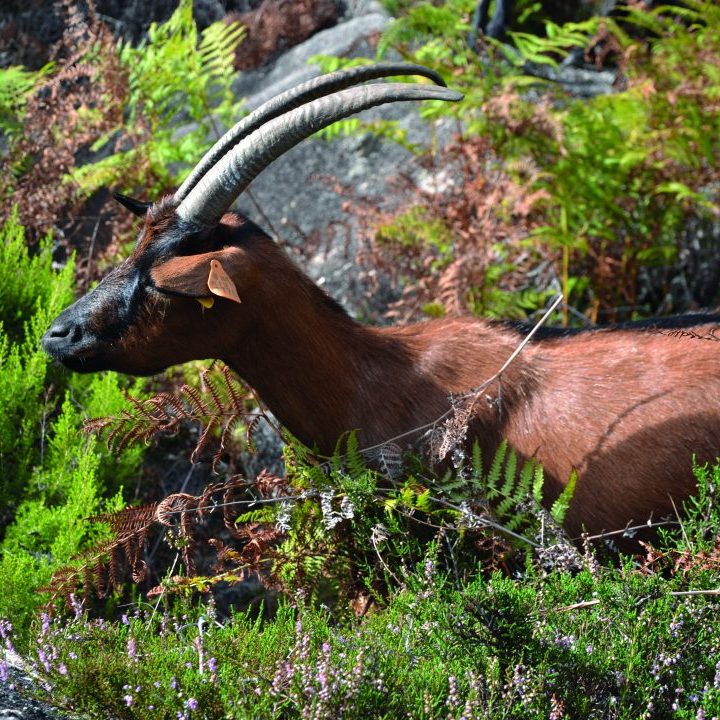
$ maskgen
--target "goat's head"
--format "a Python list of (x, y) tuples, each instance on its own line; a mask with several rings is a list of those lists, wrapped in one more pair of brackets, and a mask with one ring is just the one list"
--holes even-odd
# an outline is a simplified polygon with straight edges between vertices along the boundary
[[(457, 100), (463, 96), (447, 88), (437, 74), (420, 66), (385, 63), (320, 76), (271, 100), (240, 121), (204, 157), (172, 198), (150, 205), (118, 195), (118, 199), (132, 211), (145, 216), (145, 224), (132, 254), (91, 292), (60, 314), (42, 340), (46, 351), (72, 370), (90, 372), (109, 368), (134, 374), (150, 374), (187, 360), (224, 356), (224, 346), (236, 343), (263, 311), (253, 303), (254, 287), (272, 272), (277, 252), (271, 240), (243, 218), (226, 213), (233, 201), (265, 167), (287, 150), (321, 128), (357, 112), (387, 102), (430, 99)], [(395, 75), (423, 75), (438, 85), (386, 83), (359, 85), (362, 81)]]
[[(251, 288), (260, 278), (266, 254), (279, 251), (274, 243), (250, 223), (235, 215), (228, 215), (212, 230), (198, 230), (178, 216), (175, 203), (169, 198), (146, 209), (144, 226), (131, 256), (108, 274), (95, 289), (61, 313), (43, 339), (45, 349), (70, 369), (83, 372), (111, 369), (133, 374), (153, 374), (171, 365), (194, 359), (223, 357), (223, 346), (248, 330), (254, 303), (242, 303), (241, 297), (257, 297)], [(243, 232), (244, 223), (252, 232)]]

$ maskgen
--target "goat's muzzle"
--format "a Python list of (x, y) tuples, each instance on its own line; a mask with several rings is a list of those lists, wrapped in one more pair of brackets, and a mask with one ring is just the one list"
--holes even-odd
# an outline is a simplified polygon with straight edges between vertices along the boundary
[(66, 312), (58, 317), (42, 338), (42, 345), (45, 352), (71, 370), (78, 372), (92, 372), (102, 369), (101, 353), (96, 340), (76, 318)]

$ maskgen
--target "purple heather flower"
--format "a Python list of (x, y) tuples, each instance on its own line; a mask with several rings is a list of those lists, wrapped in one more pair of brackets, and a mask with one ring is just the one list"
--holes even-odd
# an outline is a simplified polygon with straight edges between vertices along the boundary
[(38, 651), (38, 658), (41, 663), (47, 672), (51, 671), (50, 670), (50, 663), (44, 650), (41, 647)]
[(207, 667), (208, 669), (211, 673), (215, 673), (217, 669), (217, 665), (216, 660), (214, 657), (212, 657), (208, 659), (207, 663)]
[(79, 601), (74, 593), (71, 593), (70, 598), (70, 603), (74, 613), (75, 619), (79, 619), (82, 614), (83, 609), (82, 605), (82, 601)]
[(127, 625), (129, 625), (129, 620), (127, 614), (123, 614), (121, 617), (121, 620), (122, 624)]
[(0, 619), (0, 636), (4, 641), (7, 650), (14, 653), (14, 647), (12, 643), (11, 638), (13, 627), (11, 623), (6, 620)]
[(6, 660), (0, 660), (0, 682), (6, 683), (8, 679), (8, 666)]
[(198, 701), (194, 698), (190, 697), (186, 702), (186, 706), (189, 710), (193, 711), (197, 709), (198, 707)]
[(131, 637), (127, 642), (127, 649), (128, 655), (131, 659), (136, 660), (137, 658), (137, 648), (135, 639)]
[(131, 707), (134, 701), (134, 699), (132, 695), (125, 695), (123, 699), (124, 699), (125, 702), (127, 707)]
[(60, 674), (64, 676), (67, 675), (68, 671), (66, 665), (63, 663), (61, 663), (58, 668), (59, 675)]

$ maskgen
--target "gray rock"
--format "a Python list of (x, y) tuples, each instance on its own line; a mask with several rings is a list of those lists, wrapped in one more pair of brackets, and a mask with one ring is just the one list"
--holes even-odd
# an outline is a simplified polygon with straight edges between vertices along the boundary
[[(14, 653), (5, 651), (4, 659), (8, 664), (8, 675), (7, 682), (0, 682), (0, 720), (70, 720), (71, 716), (32, 697), (37, 693), (37, 683), (29, 674), (22, 659)], [(79, 718), (78, 714), (71, 717)]]
[(370, 57), (374, 55), (367, 43), (367, 39), (374, 34), (382, 31), (389, 21), (389, 15), (382, 13), (375, 13), (354, 18), (328, 29), (321, 31), (304, 42), (292, 48), (271, 64), (242, 74), (232, 87), (237, 95), (246, 97), (246, 109), (251, 110), (278, 94), (320, 74), (319, 66), (308, 63), (310, 58), (319, 54), (340, 56), (357, 55)]

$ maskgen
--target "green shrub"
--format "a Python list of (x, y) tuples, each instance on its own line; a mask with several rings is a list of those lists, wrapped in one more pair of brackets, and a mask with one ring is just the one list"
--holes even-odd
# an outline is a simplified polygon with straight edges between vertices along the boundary
[(0, 547), (0, 572), (5, 584), (0, 603), (0, 615), (12, 617), (21, 628), (42, 599), (35, 590), (49, 580), (52, 570), (66, 563), (92, 541), (96, 541), (103, 529), (86, 519), (102, 510), (117, 509), (122, 485), (138, 471), (143, 450), (135, 447), (115, 457), (82, 431), (83, 418), (90, 414), (117, 411), (125, 402), (119, 377), (113, 374), (86, 376), (66, 373), (55, 366), (40, 346), (40, 339), (56, 315), (71, 301), (73, 292), (73, 266), (70, 262), (59, 272), (52, 268), (50, 239), (42, 243), (36, 255), (30, 254), (24, 245), (24, 231), (13, 214), (0, 230), (0, 506), (2, 510), (2, 543)]
[[(720, 94), (720, 8), (707, 0), (693, 0), (682, 7), (660, 5), (650, 10), (627, 7), (624, 27), (605, 17), (558, 26), (547, 22), (545, 34), (511, 33), (512, 50), (491, 41), (479, 56), (467, 47), (468, 21), (475, 2), (456, 0), (441, 7), (425, 1), (395, 4), (403, 15), (389, 27), (379, 45), (379, 53), (396, 46), (405, 57), (435, 68), (466, 97), (461, 103), (426, 103), (422, 112), (426, 118), (451, 117), (464, 121), (464, 135), (455, 154), (455, 171), (461, 179), (441, 197), (423, 196), (420, 201), (428, 228), (409, 229), (405, 214), (391, 222), (381, 217), (377, 252), (406, 273), (405, 282), (419, 285), (422, 300), (437, 315), (445, 287), (452, 285), (452, 297), (463, 297), (463, 309), (491, 316), (531, 311), (545, 304), (549, 287), (534, 288), (518, 306), (513, 296), (528, 289), (514, 267), (516, 257), (553, 268), (541, 276), (559, 279), (566, 300), (594, 321), (652, 314), (657, 308), (638, 306), (638, 275), (642, 267), (673, 264), (689, 217), (711, 218), (718, 213), (717, 185), (720, 162), (720, 116), (717, 99)], [(523, 74), (526, 61), (556, 65), (571, 46), (588, 46), (597, 38), (614, 36), (624, 89), (589, 99), (572, 98), (562, 87)], [(439, 281), (425, 279), (427, 265), (420, 272), (403, 258), (413, 243), (408, 228), (429, 257), (443, 260)], [(468, 267), (474, 255), (487, 258), (484, 269), (458, 277), (453, 261)], [(440, 255), (433, 243), (438, 227), (452, 232)]]

